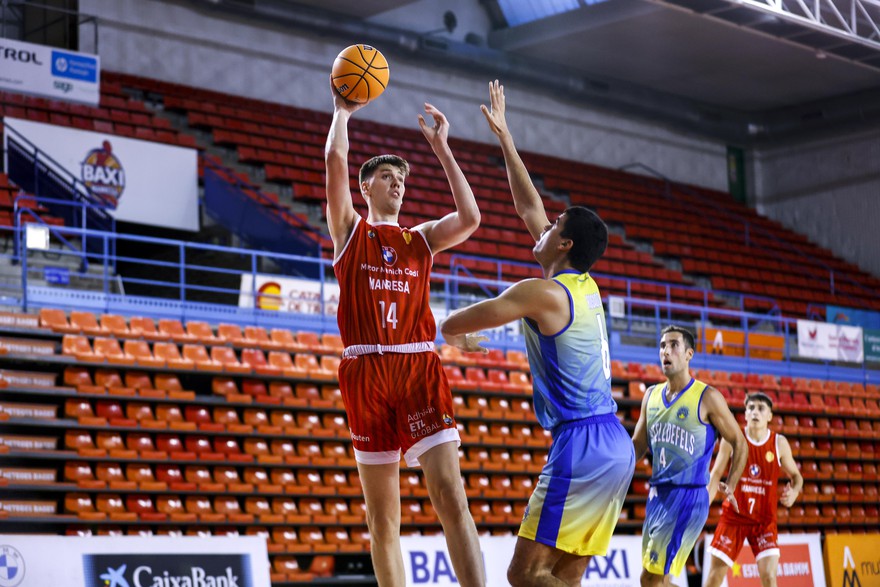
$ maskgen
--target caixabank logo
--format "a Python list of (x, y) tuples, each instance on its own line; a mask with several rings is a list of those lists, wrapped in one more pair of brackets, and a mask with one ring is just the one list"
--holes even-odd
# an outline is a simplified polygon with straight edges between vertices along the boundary
[(194, 554), (96, 554), (83, 556), (85, 587), (253, 587), (250, 560), (250, 555), (230, 554), (226, 555)]

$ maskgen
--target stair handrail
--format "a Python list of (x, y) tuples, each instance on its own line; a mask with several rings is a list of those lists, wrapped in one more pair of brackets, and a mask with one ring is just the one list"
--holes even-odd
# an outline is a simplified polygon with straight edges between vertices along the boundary
[[(13, 127), (6, 124), (4, 130), (16, 139), (32, 150), (35, 163), (41, 160), (48, 164), (51, 164), (53, 170), (64, 178), (70, 184), (74, 186), (72, 192), (78, 195), (82, 199), (87, 200), (87, 203), (96, 209), (107, 209), (111, 207), (106, 205), (85, 183), (44, 151), (38, 147)], [(35, 181), (35, 185), (39, 185), (39, 181)], [(38, 193), (33, 194), (39, 197)]]

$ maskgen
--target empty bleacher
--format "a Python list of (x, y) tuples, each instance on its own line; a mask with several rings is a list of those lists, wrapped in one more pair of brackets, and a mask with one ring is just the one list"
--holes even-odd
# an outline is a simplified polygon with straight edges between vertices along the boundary
[[(363, 501), (335, 372), (342, 346), (338, 336), (193, 321), (43, 310), (39, 327), (7, 328), (2, 339), (22, 341), (0, 349), (0, 370), (5, 399), (1, 403), (5, 524), (71, 534), (199, 533), (264, 535), (268, 540), (275, 581), (307, 581), (332, 566), (333, 555), (367, 553), (369, 544)], [(787, 435), (805, 478), (804, 493), (792, 510), (780, 510), (781, 531), (841, 529), (860, 533), (878, 524), (880, 443), (880, 387), (872, 385), (702, 370), (693, 374), (719, 388), (740, 418), (746, 392), (761, 389), (776, 401), (775, 427)], [(496, 350), (485, 356), (464, 355), (450, 347), (441, 347), (441, 358), (453, 388), (461, 440), (462, 472), (470, 507), (481, 534), (514, 534), (535, 481), (545, 461), (550, 439), (533, 418), (528, 370), (522, 352)], [(613, 388), (624, 424), (631, 430), (646, 386), (663, 378), (657, 366), (612, 361)], [(403, 470), (401, 477), (404, 533), (439, 533), (439, 526), (420, 472)], [(640, 462), (621, 517), (619, 532), (637, 531), (643, 521), (649, 464)], [(28, 350), (50, 343), (55, 353)], [(713, 508), (710, 524), (717, 520), (718, 508)]]

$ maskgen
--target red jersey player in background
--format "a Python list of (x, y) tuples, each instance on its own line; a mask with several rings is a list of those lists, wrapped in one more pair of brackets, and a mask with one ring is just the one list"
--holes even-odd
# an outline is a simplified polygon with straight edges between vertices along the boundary
[[(743, 540), (747, 539), (755, 557), (763, 587), (775, 587), (779, 555), (777, 521), (777, 499), (785, 507), (791, 507), (803, 487), (803, 479), (793, 458), (790, 445), (785, 437), (769, 429), (769, 424), (772, 419), (772, 400), (765, 394), (759, 392), (748, 395), (745, 400), (746, 437), (749, 449), (746, 467), (734, 494), (739, 507), (738, 513), (726, 501), (709, 550), (712, 556), (710, 569), (705, 587), (719, 587), (743, 546)], [(712, 471), (708, 488), (710, 497), (714, 497), (731, 453), (731, 446), (722, 440)], [(777, 486), (781, 470), (791, 479), (777, 496)]]
[(325, 150), (328, 228), (334, 245), (334, 270), (340, 285), (338, 324), (345, 348), (339, 370), (339, 381), (365, 499), (374, 570), (380, 586), (404, 586), (405, 572), (400, 546), (401, 507), (400, 503), (399, 464), (401, 452), (408, 466), (422, 466), (429, 495), (443, 527), (451, 560), (459, 583), (464, 586), (484, 585), (485, 576), (477, 531), (469, 511), (460, 473), (458, 447), (460, 440), (454, 417), (451, 391), (438, 355), (433, 351), (437, 326), (429, 305), (430, 273), (434, 254), (463, 242), (479, 227), (480, 215), (473, 193), (448, 144), (448, 122), (441, 112), (426, 102), (424, 112), (434, 120), (430, 127), (419, 114), (418, 124), (447, 175), (456, 211), (410, 229), (397, 225), (410, 166), (397, 155), (382, 155), (369, 159), (359, 170), (359, 189), (369, 208), (366, 220), (356, 213), (350, 192), (348, 120), (362, 105), (346, 101), (333, 89), (334, 111)]

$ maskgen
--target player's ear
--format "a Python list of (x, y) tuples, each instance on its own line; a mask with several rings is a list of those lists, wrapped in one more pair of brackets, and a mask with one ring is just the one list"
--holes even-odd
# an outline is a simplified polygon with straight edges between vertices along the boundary
[(573, 240), (569, 239), (563, 239), (558, 246), (558, 249), (561, 250), (566, 251), (566, 252), (571, 250), (573, 246)]

